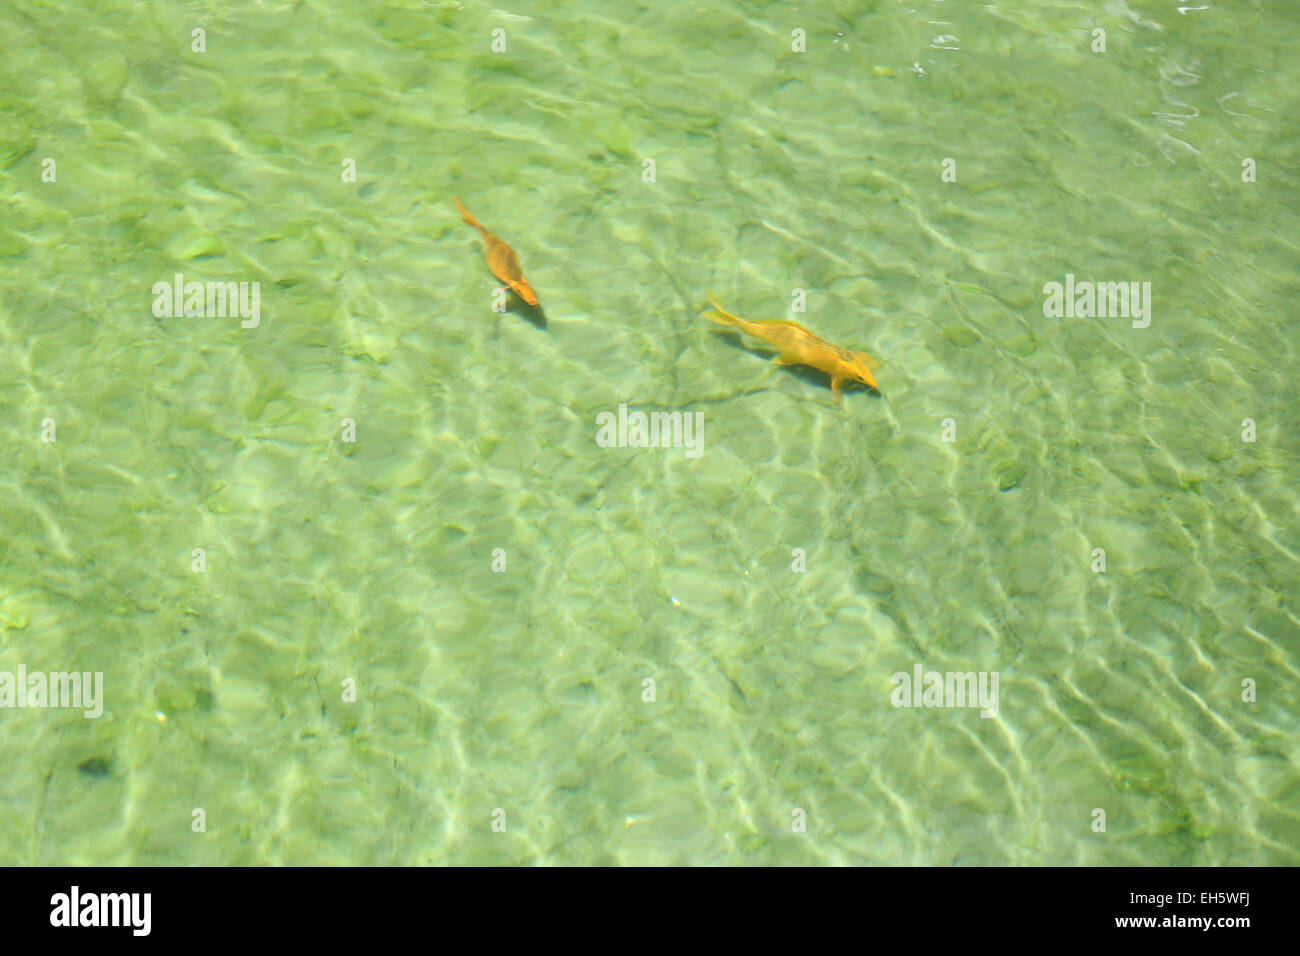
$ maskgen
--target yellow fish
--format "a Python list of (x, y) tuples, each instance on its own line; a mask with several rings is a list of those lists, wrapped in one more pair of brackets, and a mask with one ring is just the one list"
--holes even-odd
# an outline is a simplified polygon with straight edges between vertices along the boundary
[(492, 273), (531, 306), (538, 307), (538, 298), (524, 276), (516, 254), (508, 245), (481, 225), (473, 215), (468, 212), (457, 197), (453, 196), (453, 200), (465, 223), (475, 228), (480, 234), (485, 242), (485, 258)]
[(830, 376), (834, 400), (838, 403), (840, 385), (847, 381), (857, 381), (879, 392), (877, 383), (871, 371), (881, 364), (866, 353), (844, 349), (825, 340), (795, 322), (784, 320), (749, 320), (727, 313), (710, 295), (709, 300), (715, 311), (706, 313), (706, 317), (718, 323), (735, 327), (746, 333), (762, 340), (776, 349), (778, 353), (774, 360), (776, 365), (807, 365)]

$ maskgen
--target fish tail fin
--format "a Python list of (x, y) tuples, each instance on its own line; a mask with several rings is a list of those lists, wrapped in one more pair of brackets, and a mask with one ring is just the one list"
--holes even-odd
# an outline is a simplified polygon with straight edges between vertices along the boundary
[(480, 225), (473, 215), (467, 211), (457, 196), (453, 196), (453, 200), (465, 223), (470, 225), (477, 229), (481, 229)]
[(727, 312), (723, 309), (711, 295), (705, 295), (709, 302), (713, 306), (713, 310), (705, 313), (705, 317), (720, 324), (734, 326), (738, 326), (739, 322), (738, 317)]

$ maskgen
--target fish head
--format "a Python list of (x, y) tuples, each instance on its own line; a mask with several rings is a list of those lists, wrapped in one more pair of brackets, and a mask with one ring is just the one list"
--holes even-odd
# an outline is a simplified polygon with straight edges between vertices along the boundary
[(850, 364), (850, 370), (854, 379), (878, 391), (878, 386), (872, 370), (879, 367), (880, 363), (869, 355), (862, 352), (854, 351), (848, 353), (852, 358)]
[(538, 306), (539, 301), (535, 293), (528, 283), (526, 279), (521, 277), (514, 285), (514, 289), (527, 304), (534, 307)]

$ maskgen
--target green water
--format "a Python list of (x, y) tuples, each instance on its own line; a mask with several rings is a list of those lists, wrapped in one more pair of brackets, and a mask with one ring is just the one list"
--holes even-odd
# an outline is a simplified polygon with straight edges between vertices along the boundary
[[(1296, 293), (1300, 10), (1286, 3), (1042, 2), (527, 4), (376, 2), (18, 3), (0, 8), (0, 529), (0, 670), (103, 672), (104, 715), (66, 708), (0, 709), (0, 862), (8, 864), (1294, 864), (1300, 861), (1300, 663)], [(740, 316), (795, 319), (830, 340), (880, 357), (880, 394), (852, 389), (837, 407), (823, 375), (771, 366), (766, 350), (703, 319), (707, 292)], [(599, 447), (596, 417), (620, 406), (703, 414), (703, 450)], [(1045, 284), (1079, 280), (1151, 283), (1151, 320), (1044, 316)], [(260, 282), (260, 318), (155, 316), (153, 287), (180, 272), (188, 282)], [(891, 674), (997, 672), (999, 709), (892, 707)], [(481, 239), (455, 215), (453, 194), (516, 251), (543, 307), (495, 313)]]

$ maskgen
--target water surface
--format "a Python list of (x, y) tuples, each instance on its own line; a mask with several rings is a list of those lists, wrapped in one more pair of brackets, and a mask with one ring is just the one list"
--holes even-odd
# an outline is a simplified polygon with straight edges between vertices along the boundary
[[(1297, 13), (1285, 4), (996, 2), (542, 4), (299, 2), (57, 5), (24, 0), (0, 10), (4, 83), (0, 85), (0, 429), (0, 669), (103, 671), (104, 716), (69, 710), (0, 710), (0, 861), (15, 864), (1294, 864), (1299, 862), (1297, 436)], [(837, 407), (823, 376), (771, 367), (764, 352), (702, 319), (706, 292), (745, 317), (796, 319), (826, 338), (879, 356), (881, 394), (852, 390)], [(703, 413), (703, 452), (597, 446), (595, 417), (619, 408)], [(891, 706), (891, 674), (924, 670), (999, 674), (999, 712)], [(1151, 322), (1044, 315), (1045, 284), (1078, 281), (1151, 283)], [(260, 318), (154, 316), (152, 288), (179, 273), (196, 282), (260, 282)], [(495, 313), (480, 239), (456, 217), (452, 193), (517, 251), (544, 310)]]

